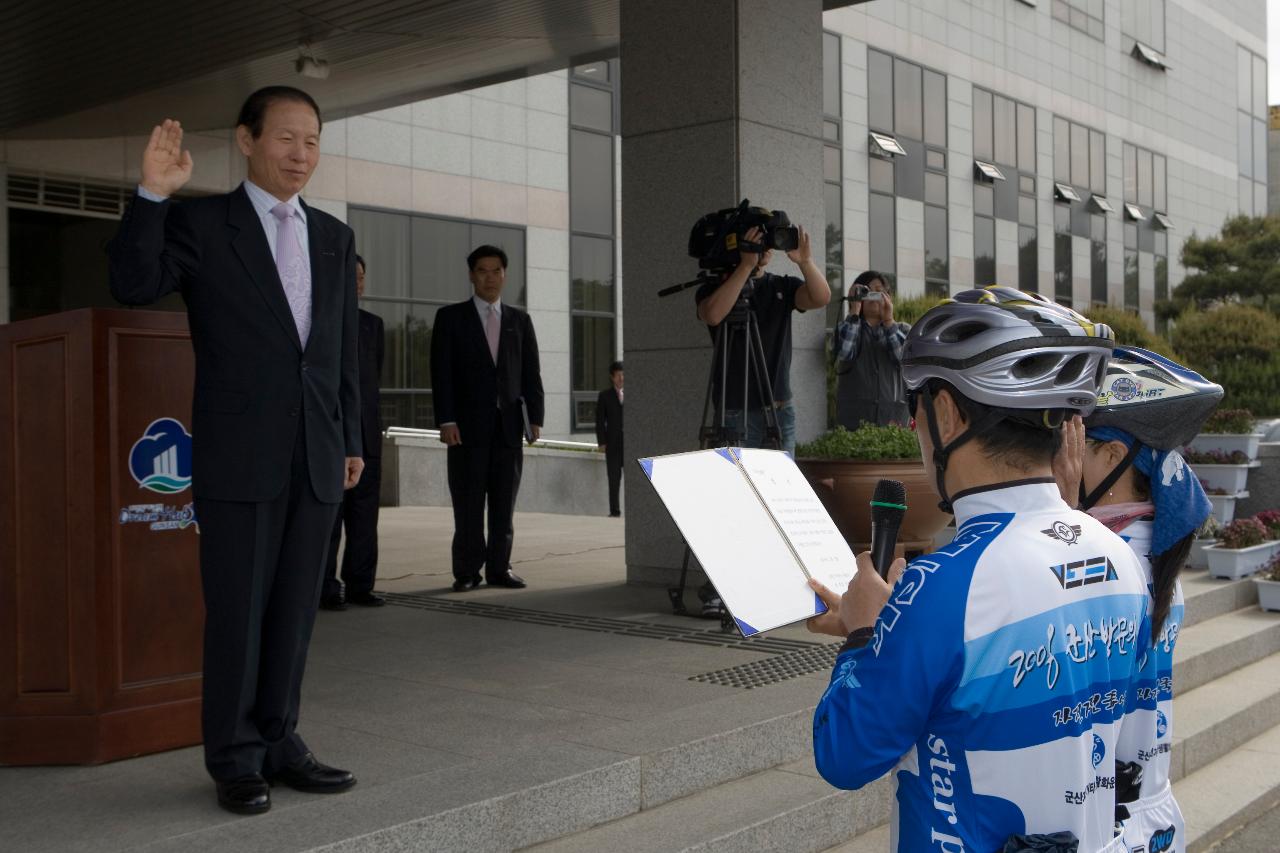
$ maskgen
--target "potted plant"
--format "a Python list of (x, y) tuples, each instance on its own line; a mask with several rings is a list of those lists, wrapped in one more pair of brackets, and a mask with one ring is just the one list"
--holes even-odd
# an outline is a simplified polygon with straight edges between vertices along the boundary
[(1223, 525), (1231, 524), (1234, 516), (1234, 510), (1237, 500), (1249, 498), (1248, 490), (1229, 494), (1225, 488), (1207, 486), (1202, 479), (1201, 482), (1212, 505), (1212, 516)]
[(1244, 451), (1238, 450), (1227, 452), (1220, 450), (1196, 450), (1187, 446), (1182, 454), (1186, 463), (1191, 465), (1197, 476), (1207, 488), (1222, 489), (1228, 494), (1235, 494), (1245, 489), (1249, 468), (1258, 467), (1261, 463), (1256, 460), (1250, 460)]
[(1280, 553), (1272, 557), (1262, 568), (1254, 579), (1258, 594), (1259, 606), (1265, 611), (1280, 611)]
[(1196, 569), (1206, 569), (1208, 565), (1208, 558), (1203, 549), (1216, 543), (1220, 539), (1224, 527), (1214, 516), (1210, 515), (1198, 530), (1187, 559), (1187, 566)]
[(1266, 526), (1255, 517), (1234, 520), (1224, 528), (1221, 543), (1204, 549), (1208, 557), (1209, 573), (1212, 577), (1239, 579), (1255, 572), (1273, 556), (1275, 542), (1269, 540)]
[(908, 507), (898, 537), (909, 550), (931, 550), (933, 537), (952, 517), (938, 509), (929, 473), (924, 469), (916, 436), (910, 429), (894, 424), (886, 426), (864, 424), (852, 432), (838, 426), (810, 442), (796, 446), (796, 462), (819, 496), (842, 534), (854, 546), (867, 546), (870, 542), (870, 500), (877, 482), (883, 478), (902, 481), (906, 489)]
[(1255, 432), (1255, 419), (1250, 411), (1245, 409), (1226, 409), (1216, 411), (1207, 419), (1202, 431), (1191, 443), (1191, 448), (1196, 451), (1220, 451), (1226, 453), (1242, 451), (1250, 462), (1258, 457), (1259, 444), (1263, 437), (1262, 433)]

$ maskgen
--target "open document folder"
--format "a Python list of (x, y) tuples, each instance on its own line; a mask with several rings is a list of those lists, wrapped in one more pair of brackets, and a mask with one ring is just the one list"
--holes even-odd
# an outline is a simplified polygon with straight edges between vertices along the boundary
[(826, 607), (806, 583), (810, 577), (839, 593), (843, 593), (856, 570), (856, 558), (795, 462), (785, 452), (759, 449), (723, 448), (637, 460), (745, 637), (823, 613)]

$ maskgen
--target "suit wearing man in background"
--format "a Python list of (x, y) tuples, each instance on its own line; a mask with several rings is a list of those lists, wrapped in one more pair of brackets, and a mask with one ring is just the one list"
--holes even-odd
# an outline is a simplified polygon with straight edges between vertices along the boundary
[(168, 199), (190, 180), (193, 163), (176, 120), (155, 127), (143, 155), (140, 185), (111, 246), (110, 287), (121, 303), (144, 306), (177, 289), (186, 303), (196, 364), (193, 410), (193, 479), (205, 613), (202, 723), (206, 767), (216, 783), (219, 804), (234, 813), (257, 814), (270, 808), (269, 779), (305, 791), (332, 793), (354, 785), (353, 774), (318, 763), (296, 731), (301, 682), (323, 576), (325, 548), (343, 492), (359, 480), (363, 464), (360, 434), (354, 236), (344, 223), (301, 202), (299, 195), (318, 163), (321, 121), (318, 107), (307, 93), (287, 87), (271, 87), (254, 92), (243, 105), (234, 135), (247, 161), (247, 180), (232, 193), (174, 202)]
[(610, 517), (621, 517), (619, 496), (623, 467), (623, 387), (624, 377), (623, 362), (616, 361), (610, 365), (611, 387), (599, 392), (596, 409), (596, 435), (599, 449), (605, 452), (608, 481)]
[[(474, 297), (439, 310), (432, 333), (431, 348), (432, 391), (436, 419), (440, 426), (440, 440), (448, 446), (447, 471), (456, 527), (452, 545), (453, 590), (460, 593), (477, 588), (483, 576), (490, 586), (522, 588), (527, 584), (511, 571), (512, 521), (522, 467), (522, 440), (526, 405), (533, 441), (540, 436), (545, 408), (536, 337), (529, 315), (501, 301), (508, 259), (503, 249), (488, 245), (476, 248), (467, 259)], [(486, 503), (488, 510), (488, 538), (484, 527)]]
[[(385, 336), (382, 317), (361, 308), (358, 312), (358, 336), (362, 438), (364, 469), (357, 485), (346, 492), (330, 538), (325, 577), (320, 606), (328, 610), (345, 610), (347, 604), (371, 607), (384, 606), (385, 598), (374, 593), (378, 555), (377, 531), (380, 491), (380, 461), (382, 441), (380, 415), (380, 381), (384, 359)], [(367, 269), (364, 259), (356, 255), (356, 291), (359, 298), (363, 297)], [(344, 525), (346, 536), (340, 581), (338, 577), (338, 553)]]

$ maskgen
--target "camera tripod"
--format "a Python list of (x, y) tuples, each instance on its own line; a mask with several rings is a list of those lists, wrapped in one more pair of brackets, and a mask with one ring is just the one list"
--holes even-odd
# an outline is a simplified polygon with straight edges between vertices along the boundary
[[(709, 373), (699, 434), (699, 449), (744, 445), (748, 439), (750, 416), (753, 412), (750, 391), (754, 385), (765, 425), (763, 446), (780, 450), (782, 443), (770, 378), (756, 316), (751, 306), (751, 293), (744, 293), (715, 330), (714, 355)], [(739, 346), (743, 355), (741, 377), (733, 377), (736, 387), (741, 387), (741, 418), (736, 427), (727, 423), (726, 399), (729, 386), (729, 361), (732, 354)], [(695, 616), (684, 605), (691, 551), (686, 542), (679, 583), (667, 589), (674, 615)], [(723, 632), (728, 633), (734, 629), (733, 619), (721, 601), (717, 615)], [(710, 418), (718, 378), (719, 394), (715, 401), (715, 419)]]

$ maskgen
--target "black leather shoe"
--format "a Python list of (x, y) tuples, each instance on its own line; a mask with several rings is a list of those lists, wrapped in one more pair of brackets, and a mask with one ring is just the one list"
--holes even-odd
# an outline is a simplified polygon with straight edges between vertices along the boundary
[(621, 517), (622, 513), (619, 511), (611, 511), (608, 517), (615, 518)]
[(455, 580), (452, 587), (454, 592), (464, 592), (476, 589), (480, 585), (481, 581), (479, 576), (468, 578)]
[(357, 784), (354, 775), (348, 771), (330, 767), (319, 763), (312, 753), (307, 753), (304, 757), (294, 764), (278, 771), (271, 776), (271, 784), (281, 783), (299, 791), (314, 793), (338, 793), (346, 790)]
[(271, 808), (269, 785), (259, 773), (228, 781), (216, 783), (218, 804), (225, 810), (242, 815), (252, 815), (264, 813)]
[(501, 587), (518, 589), (525, 588), (527, 585), (523, 580), (512, 572), (508, 571), (503, 575), (495, 579), (491, 579), (487, 581), (488, 585), (492, 587)]
[(347, 608), (343, 598), (340, 594), (339, 596), (323, 596), (320, 601), (319, 605), (320, 609), (330, 611), (345, 611)]
[(358, 592), (347, 595), (347, 603), (366, 607), (381, 607), (386, 604), (386, 600), (383, 596), (370, 592)]

